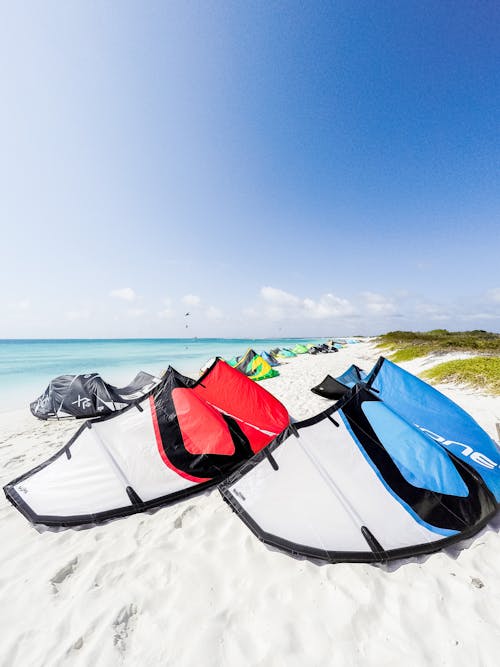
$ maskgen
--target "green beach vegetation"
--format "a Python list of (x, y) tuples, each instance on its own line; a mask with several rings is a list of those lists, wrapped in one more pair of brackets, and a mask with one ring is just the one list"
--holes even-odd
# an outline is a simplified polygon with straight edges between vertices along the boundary
[(431, 354), (441, 354), (453, 352), (465, 352), (477, 355), (466, 359), (448, 361), (438, 364), (422, 373), (420, 376), (433, 382), (452, 382), (465, 383), (500, 395), (500, 335), (480, 330), (460, 332), (451, 332), (444, 329), (438, 329), (427, 332), (393, 331), (379, 337), (378, 344), (384, 352), (389, 354), (390, 361), (403, 362)]
[(500, 334), (492, 333), (481, 330), (458, 332), (453, 332), (443, 329), (438, 329), (426, 332), (398, 331), (389, 332), (379, 337), (377, 343), (386, 353), (390, 354), (390, 360), (397, 363), (407, 361), (433, 353), (440, 354), (452, 352), (470, 352), (485, 355), (500, 355)]
[(420, 376), (433, 382), (454, 382), (468, 384), (472, 386), (481, 388), (491, 393), (500, 394), (500, 357), (474, 357), (466, 359), (448, 361), (437, 365), (423, 372)]

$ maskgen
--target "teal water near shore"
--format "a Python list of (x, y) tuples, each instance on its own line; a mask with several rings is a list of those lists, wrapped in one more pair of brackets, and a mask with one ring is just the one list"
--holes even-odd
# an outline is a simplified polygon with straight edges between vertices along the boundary
[(259, 352), (264, 349), (292, 346), (298, 343), (317, 341), (321, 339), (200, 339), (113, 339), (91, 340), (87, 339), (27, 340), (0, 340), (0, 411), (25, 407), (43, 391), (51, 379), (59, 375), (85, 373), (97, 371), (111, 384), (122, 385), (131, 380), (137, 371), (144, 370), (153, 374), (158, 374), (170, 365), (182, 373), (196, 377), (201, 366), (211, 357), (218, 356), (229, 358), (244, 353), (249, 346)]

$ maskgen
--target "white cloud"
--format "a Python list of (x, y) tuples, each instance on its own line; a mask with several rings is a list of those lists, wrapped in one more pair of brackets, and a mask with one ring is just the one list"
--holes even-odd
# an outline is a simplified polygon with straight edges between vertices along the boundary
[(277, 288), (274, 288), (269, 286), (261, 287), (261, 295), (266, 302), (280, 306), (291, 307), (298, 306), (300, 303), (300, 299), (296, 296)]
[(133, 301), (136, 299), (136, 295), (133, 289), (129, 287), (117, 289), (110, 291), (109, 295), (114, 298), (116, 298), (127, 301)]
[(190, 306), (198, 306), (201, 302), (201, 298), (198, 296), (190, 294), (189, 294), (182, 297), (182, 302), (187, 305)]
[(268, 318), (275, 320), (294, 318), (325, 319), (330, 317), (349, 316), (355, 314), (355, 309), (351, 303), (346, 299), (342, 298), (330, 293), (323, 295), (316, 301), (310, 298), (302, 298), (277, 288), (266, 286), (262, 288), (260, 293), (265, 305), (265, 312)]
[(390, 315), (396, 313), (396, 307), (393, 299), (386, 297), (381, 294), (367, 291), (360, 294), (364, 302), (364, 306), (370, 313), (378, 315)]
[[(287, 291), (269, 286), (260, 288), (260, 300), (246, 307), (241, 313), (245, 318), (251, 320), (256, 318), (286, 323), (291, 327), (299, 321), (315, 321), (330, 326), (334, 323), (347, 329), (357, 325), (369, 331), (371, 327), (378, 330), (394, 328), (396, 320), (398, 327), (430, 329), (445, 323), (447, 327), (459, 327), (461, 320), (474, 321), (477, 327), (487, 328), (486, 322), (500, 318), (496, 304), (489, 301), (489, 308), (485, 303), (480, 313), (477, 309), (477, 303), (440, 303), (417, 296), (406, 290), (400, 290), (388, 295), (370, 291), (361, 292), (352, 300), (330, 293), (324, 294), (316, 298), (303, 298)], [(490, 300), (500, 297), (500, 289), (489, 291)]]
[(320, 319), (330, 317), (336, 317), (353, 315), (355, 313), (355, 309), (348, 300), (329, 293), (320, 297), (320, 298), (317, 302), (311, 299), (307, 298), (303, 300), (303, 306), (307, 315), (315, 319)]

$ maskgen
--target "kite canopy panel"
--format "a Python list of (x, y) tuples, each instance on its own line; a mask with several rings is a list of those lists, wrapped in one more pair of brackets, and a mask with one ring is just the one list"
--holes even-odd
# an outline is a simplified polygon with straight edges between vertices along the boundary
[(356, 385), (357, 383), (362, 382), (366, 379), (368, 374), (357, 366), (353, 364), (342, 374), (336, 378), (338, 382), (343, 384), (350, 388)]
[(86, 422), (66, 445), (50, 459), (3, 487), (7, 498), (32, 522), (55, 526), (67, 526), (93, 523), (138, 512), (170, 503), (219, 482), (244, 461), (260, 450), (287, 427), (289, 417), (285, 407), (269, 393), (221, 360), (217, 360), (197, 382), (169, 368), (160, 382), (149, 395), (117, 414)]
[(279, 365), (279, 361), (272, 354), (267, 352), (268, 351), (261, 351), (260, 356), (272, 367), (274, 367)]
[(327, 353), (329, 353), (333, 351), (337, 352), (337, 351), (334, 347), (333, 349), (329, 346), (325, 344), (321, 344), (313, 345), (315, 344), (310, 344), (307, 346), (309, 355), (310, 354)]
[(279, 358), (289, 358), (297, 356), (296, 354), (287, 348), (280, 348), (276, 353), (276, 357)]
[(336, 400), (346, 395), (349, 391), (349, 387), (341, 383), (330, 375), (327, 375), (324, 380), (314, 387), (310, 388), (312, 392), (324, 398), (332, 400)]
[(367, 384), (388, 406), (439, 444), (472, 467), (479, 473), (500, 503), (500, 450), (494, 441), (468, 413), (432, 386), (386, 359), (381, 357), (367, 376)]
[(364, 371), (355, 365), (351, 365), (343, 374), (335, 378), (328, 374), (319, 384), (311, 388), (312, 392), (330, 400), (338, 400), (348, 393), (348, 390), (360, 382), (364, 382), (368, 376)]
[(106, 415), (122, 410), (129, 405), (150, 391), (160, 379), (141, 370), (128, 386), (118, 388), (105, 382), (98, 373), (94, 373), (75, 375), (64, 375), (54, 378), (40, 397), (30, 404), (30, 410), (34, 416), (43, 419), (72, 417), (81, 418), (87, 418)]
[(297, 344), (293, 349), (292, 347), (292, 351), (295, 355), (304, 354), (308, 352), (308, 348), (306, 346), (301, 344)]
[[(436, 551), (450, 542), (472, 535), (490, 519), (497, 509), (493, 482), (477, 471), (472, 461), (436, 439), (435, 434), (447, 431), (459, 408), (451, 403), (450, 411), (441, 415), (442, 422), (431, 435), (424, 425), (432, 421), (422, 402), (422, 389), (413, 385), (414, 395), (408, 395), (407, 410), (400, 411), (395, 388), (394, 403), (386, 403), (381, 393), (373, 393), (363, 384), (358, 384), (334, 406), (316, 417), (294, 424), (219, 486), (222, 495), (240, 517), (261, 540), (289, 552), (331, 561), (374, 562)], [(467, 441), (471, 448), (484, 441), (477, 430), (475, 441)], [(412, 404), (414, 412), (421, 412), (418, 427), (411, 416)], [(380, 369), (373, 371), (373, 382), (385, 363), (380, 361)], [(386, 370), (385, 382), (391, 384), (390, 371)], [(490, 472), (499, 481), (499, 468)]]
[(242, 357), (238, 358), (237, 362), (233, 367), (245, 374), (246, 376), (255, 381), (259, 381), (280, 375), (278, 371), (273, 369), (270, 364), (252, 349), (249, 349)]

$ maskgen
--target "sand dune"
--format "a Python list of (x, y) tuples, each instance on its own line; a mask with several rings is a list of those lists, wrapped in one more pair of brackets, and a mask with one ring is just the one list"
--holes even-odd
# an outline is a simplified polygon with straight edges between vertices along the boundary
[[(321, 666), (496, 665), (500, 648), (500, 518), (496, 520), (472, 540), (436, 554), (382, 566), (337, 564), (332, 565), (294, 558), (262, 545), (231, 512), (216, 489), (151, 514), (140, 514), (89, 529), (39, 533), (2, 497), (0, 504), (0, 589), (1, 665), (201, 665), (213, 667), (246, 665)], [(379, 354), (369, 343), (344, 348), (338, 354), (297, 357), (280, 367), (280, 377), (268, 380), (263, 385), (281, 399), (299, 420), (322, 410), (330, 403), (308, 391), (328, 373), (342, 372), (352, 361), (368, 370)], [(26, 410), (0, 415), (0, 480), (2, 484), (39, 463), (59, 448), (76, 428), (75, 422), (38, 422)], [(500, 400), (469, 389), (448, 386), (439, 388), (471, 413), (494, 438), (496, 421), (500, 421)], [(404, 365), (415, 373), (422, 361)]]

